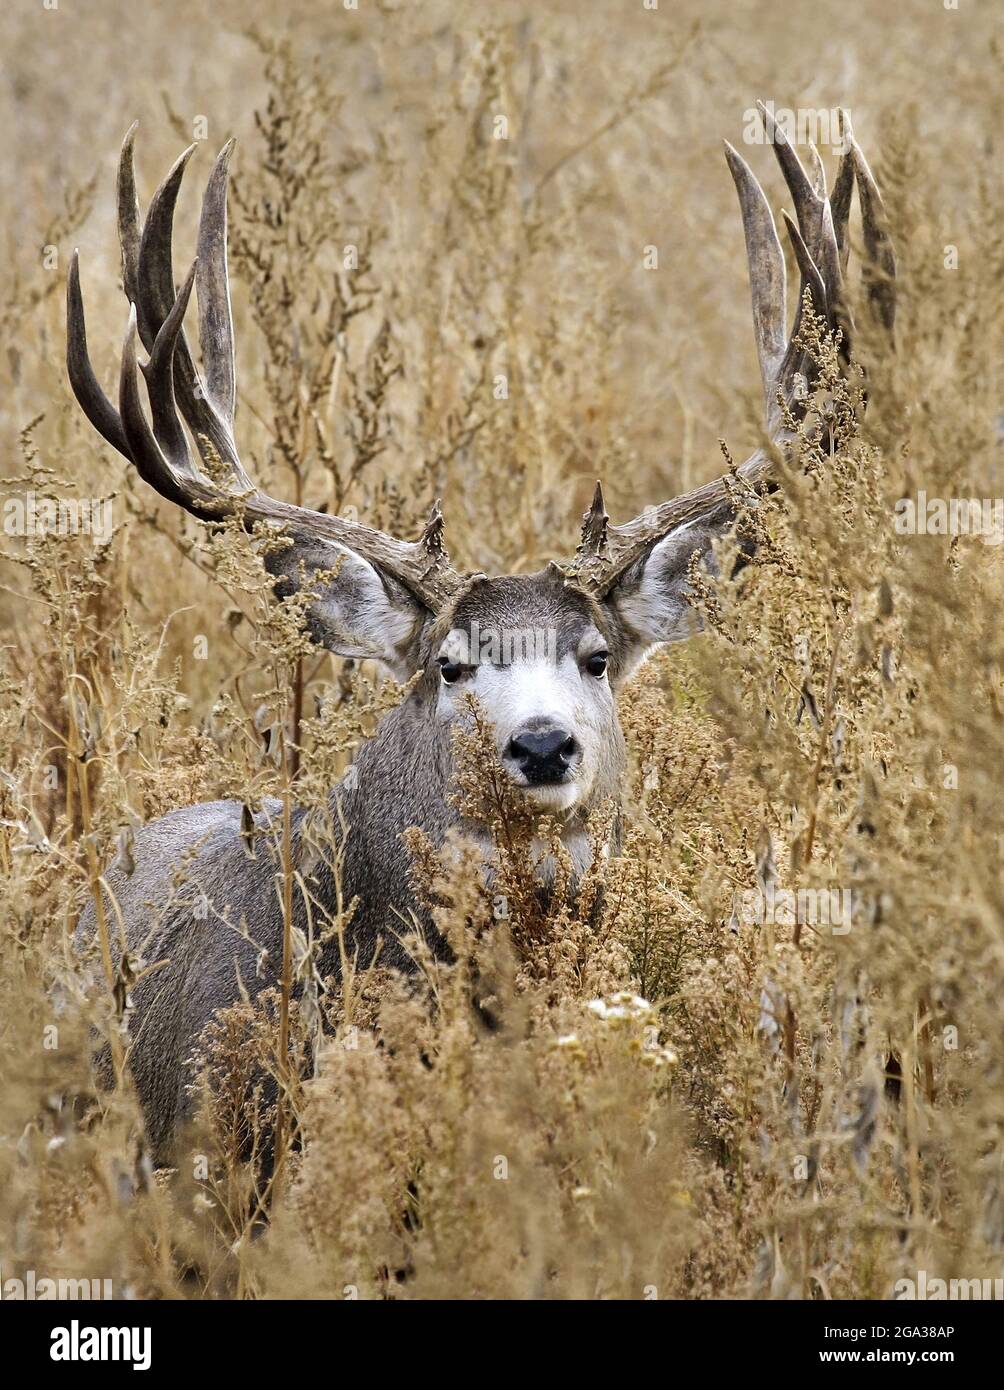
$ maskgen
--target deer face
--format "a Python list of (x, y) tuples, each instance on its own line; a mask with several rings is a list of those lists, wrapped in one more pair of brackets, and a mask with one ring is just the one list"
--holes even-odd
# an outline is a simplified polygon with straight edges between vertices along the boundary
[(556, 569), (537, 575), (474, 580), (442, 624), (447, 631), (431, 650), (436, 718), (447, 723), (469, 718), (470, 702), (463, 697), (472, 695), (493, 727), (497, 756), (514, 785), (540, 810), (561, 815), (611, 792), (619, 768), (622, 743), (611, 680), (613, 633), (601, 609), (583, 594), (566, 586)]

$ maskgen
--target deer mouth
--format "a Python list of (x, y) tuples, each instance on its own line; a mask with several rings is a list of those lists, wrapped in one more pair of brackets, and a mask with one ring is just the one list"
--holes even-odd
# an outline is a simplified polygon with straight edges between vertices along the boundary
[(552, 813), (556, 813), (570, 810), (578, 803), (581, 793), (581, 785), (574, 775), (567, 774), (559, 780), (531, 782), (517, 781), (516, 784), (526, 801), (539, 810)]

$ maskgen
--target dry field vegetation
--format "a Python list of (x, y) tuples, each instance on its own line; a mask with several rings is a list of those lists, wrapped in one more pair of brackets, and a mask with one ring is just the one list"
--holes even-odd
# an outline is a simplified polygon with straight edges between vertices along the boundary
[[(888, 1298), (900, 1277), (1004, 1274), (1004, 1082), (1000, 1001), (1004, 988), (1002, 574), (1000, 549), (971, 538), (896, 535), (892, 506), (903, 495), (994, 497), (1000, 490), (1004, 285), (1001, 53), (989, 4), (843, 0), (574, 3), (331, 3), (255, 0), (148, 5), (20, 0), (3, 8), (2, 495), (113, 498), (113, 538), (3, 535), (0, 568), (0, 1260), (4, 1273), (107, 1277), (135, 1297)], [(896, 354), (864, 332), (868, 417), (844, 420), (834, 457), (791, 468), (764, 514), (759, 562), (706, 598), (708, 632), (649, 661), (621, 701), (632, 766), (623, 851), (589, 878), (579, 902), (540, 920), (513, 851), (509, 921), (494, 921), (473, 872), (444, 877), (431, 850), (416, 842), (416, 892), (428, 894), (461, 963), (424, 962), (421, 988), (350, 968), (343, 989), (308, 988), (292, 1017), (291, 1051), (314, 1061), (283, 1096), (296, 1144), (269, 1192), (240, 1145), (274, 1118), (243, 1087), (258, 1065), (289, 1075), (277, 1051), (277, 992), (227, 1012), (203, 1041), (196, 1160), (174, 1172), (152, 1171), (129, 1083), (103, 1093), (91, 1074), (93, 1028), (128, 1042), (128, 978), (109, 984), (76, 955), (73, 929), (102, 862), (129, 855), (131, 828), (173, 808), (217, 797), (322, 799), (399, 687), (306, 646), (233, 533), (212, 535), (133, 479), (75, 408), (65, 381), (62, 289), (70, 251), (80, 245), (93, 358), (105, 384), (114, 383), (125, 320), (114, 228), (114, 165), (122, 135), (136, 117), (141, 196), (207, 123), (179, 210), (178, 259), (186, 264), (208, 155), (237, 134), (231, 225), (242, 455), (268, 491), (412, 535), (441, 495), (455, 562), (491, 572), (528, 571), (569, 550), (597, 475), (615, 521), (723, 470), (719, 439), (740, 460), (761, 440), (741, 224), (719, 140), (739, 144), (778, 207), (783, 189), (769, 149), (741, 145), (745, 111), (758, 96), (782, 106), (847, 107), (885, 195), (900, 266)], [(856, 891), (852, 930), (745, 922), (733, 904), (761, 884)], [(502, 1028), (486, 1034), (470, 1009), (471, 971), (490, 977)], [(608, 1015), (588, 1006), (621, 990), (649, 1001)], [(281, 767), (271, 728), (303, 746)], [(360, 246), (359, 270), (342, 271), (345, 244)], [(490, 138), (496, 114), (508, 116), (509, 140)]]

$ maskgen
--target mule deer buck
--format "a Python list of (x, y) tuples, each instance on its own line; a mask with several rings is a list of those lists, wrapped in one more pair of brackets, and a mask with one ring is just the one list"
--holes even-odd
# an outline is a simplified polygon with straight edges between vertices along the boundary
[[(76, 254), (68, 279), (68, 372), (76, 398), (91, 423), (161, 496), (208, 522), (236, 517), (254, 534), (279, 533), (290, 541), (267, 559), (279, 591), (293, 592), (320, 575), (308, 606), (312, 638), (336, 655), (380, 660), (398, 677), (421, 677), (358, 755), (351, 779), (331, 792), (343, 833), (340, 886), (326, 862), (313, 873), (314, 910), (359, 897), (345, 947), (362, 965), (374, 959), (406, 971), (412, 961), (399, 935), (401, 923), (416, 915), (434, 951), (448, 952), (414, 898), (403, 831), (417, 825), (439, 844), (459, 816), (451, 801), (452, 730), (463, 717), (463, 695), (473, 693), (493, 726), (498, 757), (528, 809), (556, 818), (573, 861), (581, 871), (591, 853), (583, 827), (591, 808), (618, 796), (626, 764), (615, 693), (654, 645), (685, 639), (697, 626), (687, 591), (692, 556), (714, 568), (712, 543), (736, 521), (736, 480), (726, 474), (621, 525), (610, 525), (598, 484), (574, 558), (534, 574), (495, 576), (456, 573), (449, 562), (438, 503), (419, 539), (405, 542), (353, 521), (275, 500), (258, 489), (243, 468), (235, 441), (235, 362), (227, 257), (227, 182), (231, 143), (217, 157), (202, 204), (195, 262), (179, 290), (172, 269), (172, 217), (190, 150), (179, 157), (141, 220), (134, 186), (131, 130), (123, 147), (118, 176), (118, 223), (129, 318), (122, 356), (117, 408), (105, 397), (89, 362)], [(282, 957), (284, 919), (268, 854), (248, 858), (240, 801), (223, 801), (174, 811), (137, 832), (132, 873), (112, 867), (102, 879), (102, 902), (118, 904), (131, 957), (167, 962), (137, 985), (130, 1062), (156, 1157), (166, 1158), (187, 1108), (187, 1062), (195, 1040), (215, 1011), (262, 987), (259, 962)], [(741, 206), (769, 441), (736, 470), (752, 497), (770, 483), (771, 449), (784, 448), (794, 422), (804, 418), (817, 369), (798, 337), (806, 304), (849, 344), (851, 328), (843, 287), (852, 192), (859, 190), (871, 305), (891, 329), (895, 267), (878, 189), (849, 127), (831, 195), (814, 149), (810, 174), (764, 108), (760, 110), (794, 204), (796, 222), (784, 217), (802, 282), (792, 330), (787, 331), (785, 262), (769, 206), (757, 178), (731, 145), (725, 151)], [(183, 323), (194, 286), (204, 377), (186, 340)], [(175, 879), (184, 860), (183, 878), (217, 910), (199, 917)], [(544, 632), (552, 640), (506, 651), (505, 635)], [(504, 639), (486, 660), (473, 630)], [(305, 812), (292, 817), (294, 852), (302, 845)], [(338, 947), (331, 945), (320, 969), (338, 974)], [(97, 904), (91, 903), (80, 925), (93, 934)], [(277, 812), (270, 803), (256, 817), (262, 831)], [(295, 923), (305, 930), (305, 904), (291, 906)], [(137, 333), (149, 357), (137, 363)]]

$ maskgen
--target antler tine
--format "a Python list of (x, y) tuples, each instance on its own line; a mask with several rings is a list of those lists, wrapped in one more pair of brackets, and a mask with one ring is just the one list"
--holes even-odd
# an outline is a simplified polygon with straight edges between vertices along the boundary
[(839, 112), (842, 142), (842, 152), (836, 180), (829, 198), (835, 239), (838, 249), (841, 271), (846, 271), (849, 254), (848, 226), (851, 203), (855, 182), (855, 160), (852, 134), (848, 113), (841, 108)]
[(233, 325), (227, 258), (227, 198), (229, 163), (235, 142), (232, 138), (224, 146), (214, 164), (203, 200), (198, 237), (197, 283), (200, 343), (206, 370), (208, 394), (232, 435), (236, 400), (236, 376)]
[[(853, 328), (844, 296), (843, 271), (847, 261), (849, 207), (854, 186), (858, 187), (869, 268), (866, 282), (869, 298), (883, 324), (891, 331), (895, 308), (895, 261), (879, 191), (851, 131), (849, 119), (841, 112), (844, 153), (831, 197), (827, 197), (825, 176), (816, 148), (811, 149), (812, 178), (763, 103), (756, 103), (794, 203), (797, 223), (783, 214), (802, 280), (792, 333), (786, 331), (786, 273), (775, 222), (759, 181), (736, 150), (725, 141), (726, 156), (740, 202), (749, 270), (756, 343), (767, 408), (768, 437), (775, 444), (785, 439), (785, 411), (797, 414), (806, 408), (798, 403), (797, 374), (800, 370), (810, 385), (817, 367), (798, 341), (807, 290), (815, 313), (823, 317), (828, 327), (842, 332), (841, 355), (847, 357)], [(660, 540), (694, 522), (713, 525), (733, 512), (732, 475), (725, 475), (669, 501), (620, 526), (608, 526), (599, 488), (583, 523), (582, 540), (566, 574), (569, 582), (603, 598), (632, 566), (643, 560)], [(760, 487), (773, 467), (770, 451), (759, 448), (736, 470), (748, 485)]]
[(148, 362), (141, 367), (146, 382), (156, 440), (173, 470), (185, 478), (202, 481), (192, 464), (187, 437), (178, 415), (175, 391), (175, 356), (177, 343), (197, 273), (197, 261), (192, 266), (182, 287), (178, 292), (170, 312), (158, 331)]
[(841, 111), (844, 128), (844, 140), (852, 156), (856, 184), (858, 191), (867, 256), (863, 272), (868, 298), (880, 322), (891, 336), (894, 330), (896, 307), (896, 257), (889, 232), (886, 210), (879, 190), (866, 159), (854, 137), (849, 116)]
[[(219, 496), (194, 472), (181, 481), (161, 449), (160, 444), (143, 411), (139, 387), (139, 374), (136, 353), (137, 318), (136, 305), (131, 305), (123, 348), (120, 376), (119, 411), (128, 448), (127, 455), (134, 463), (141, 477), (166, 499), (205, 518), (223, 515)], [(205, 504), (203, 510), (196, 512), (196, 502)]]
[[(174, 212), (183, 176), (196, 144), (184, 151), (151, 199), (139, 243), (137, 278), (138, 293), (137, 308), (140, 335), (149, 351), (175, 300), (172, 241)], [(231, 468), (237, 488), (246, 492), (254, 487), (240, 461), (231, 430), (232, 415), (220, 415), (194, 363), (183, 329), (180, 330), (174, 357), (175, 388), (179, 405), (200, 450), (204, 454), (203, 438), (208, 439), (216, 455)], [(204, 240), (200, 223), (200, 253), (206, 240), (212, 265), (197, 276), (209, 289), (200, 304), (200, 320), (208, 313), (212, 321), (207, 367), (219, 391), (220, 381), (233, 380), (232, 359), (229, 368), (218, 350), (222, 341), (232, 336), (229, 324), (229, 292), (227, 287), (225, 311), (221, 312), (219, 302), (220, 286), (219, 253), (210, 234)], [(221, 173), (219, 159), (210, 180), (210, 228), (218, 221), (218, 203), (226, 198), (226, 166), (230, 151), (225, 147)], [(122, 151), (131, 160), (131, 142)], [(225, 264), (221, 282), (227, 284)], [(212, 309), (203, 306), (207, 299), (212, 301)]]
[(135, 137), (139, 122), (135, 120), (127, 133), (121, 148), (117, 176), (117, 216), (120, 246), (123, 286), (127, 300), (134, 305), (138, 300), (138, 268), (141, 221), (134, 174), (133, 153)]
[(601, 481), (597, 480), (593, 498), (589, 509), (583, 514), (580, 543), (578, 549), (580, 555), (602, 556), (606, 548), (609, 517), (606, 513)]
[[(803, 283), (803, 287), (807, 286), (811, 292), (813, 304), (823, 312), (828, 301), (827, 289), (820, 271), (812, 257), (798, 226), (785, 211), (782, 211), (782, 218), (794, 251), (799, 270)], [(793, 332), (794, 337), (797, 332), (797, 327)]]
[[(123, 144), (118, 177), (118, 217), (124, 286), (131, 305), (122, 354), (117, 411), (98, 383), (89, 360), (77, 254), (71, 260), (67, 286), (67, 363), (71, 386), (88, 419), (160, 495), (206, 521), (238, 514), (250, 530), (257, 522), (285, 530), (298, 542), (314, 539), (346, 547), (373, 564), (435, 612), (466, 582), (450, 565), (443, 539), (443, 519), (438, 500), (418, 541), (405, 542), (355, 522), (281, 502), (256, 489), (240, 462), (232, 435), (236, 389), (232, 321), (226, 253), (226, 203), (228, 164), (234, 142), (228, 142), (215, 162), (203, 202), (198, 239), (198, 256), (181, 288), (175, 293), (172, 264), (172, 216), (190, 149), (180, 157), (152, 199), (145, 224), (141, 224), (133, 168), (134, 125)], [(179, 407), (206, 462), (212, 449), (228, 467), (237, 490), (226, 490), (196, 467), (178, 412)], [(194, 284), (199, 298), (200, 341), (209, 385), (203, 387), (182, 327)], [(144, 411), (139, 384), (140, 369), (145, 376), (152, 424)], [(136, 350), (137, 331), (149, 351), (149, 361), (140, 368)]]
[[(148, 352), (152, 349), (155, 338), (175, 299), (172, 262), (173, 214), (185, 168), (198, 146), (194, 142), (177, 158), (151, 199), (144, 219), (136, 203), (134, 223), (130, 212), (130, 226), (119, 228), (123, 266), (129, 266), (127, 278), (133, 282), (139, 337)], [(135, 176), (131, 167), (127, 172), (119, 169), (119, 189), (132, 188), (135, 197)], [(134, 153), (134, 140), (127, 140), (122, 147), (121, 160), (131, 165)], [(132, 200), (128, 199), (125, 206), (119, 204), (120, 218)]]
[(786, 279), (784, 259), (772, 212), (759, 182), (746, 162), (729, 142), (724, 141), (726, 157), (739, 198), (749, 270), (755, 338), (767, 411), (774, 405), (775, 383), (787, 349), (786, 330)]
[(825, 201), (827, 197), (827, 189), (825, 169), (815, 143), (810, 140), (807, 146), (812, 167), (812, 186), (815, 193), (818, 198)]
[(869, 301), (883, 327), (891, 334), (894, 327), (896, 303), (896, 260), (887, 225), (887, 218), (883, 201), (866, 159), (855, 139), (849, 114), (842, 107), (839, 111), (843, 151), (837, 177), (830, 200), (834, 231), (842, 270), (846, 270), (850, 247), (848, 229), (851, 202), (854, 188), (858, 186), (867, 259), (862, 271)]
[(766, 133), (794, 203), (801, 246), (788, 217), (785, 221), (801, 275), (799, 298), (788, 354), (777, 385), (791, 401), (791, 388), (796, 370), (809, 382), (814, 374), (815, 365), (796, 343), (801, 331), (804, 294), (807, 286), (812, 294), (814, 311), (825, 318), (829, 327), (842, 331), (842, 353), (846, 361), (850, 349), (851, 324), (844, 301), (841, 256), (829, 200), (825, 192), (825, 174), (814, 146), (809, 145), (816, 179), (810, 178), (794, 148), (763, 102), (757, 104)]
[[(809, 177), (796, 151), (763, 102), (757, 101), (757, 108), (765, 125), (765, 131), (793, 200), (799, 230), (813, 260), (818, 267), (826, 288), (828, 299), (836, 302), (841, 288), (840, 266), (825, 187), (825, 179), (817, 151), (812, 147), (813, 164), (817, 174), (816, 183)], [(818, 313), (827, 313), (828, 305), (820, 303), (815, 306)], [(822, 187), (816, 187), (821, 179)]]
[[(822, 274), (806, 244), (799, 228), (786, 212), (782, 210), (782, 219), (798, 265), (800, 280), (798, 300), (787, 351), (775, 384), (773, 407), (768, 414), (768, 429), (772, 439), (777, 435), (781, 415), (780, 396), (789, 412), (797, 413), (805, 408), (794, 409), (798, 393), (806, 401), (809, 388), (817, 373), (817, 364), (802, 345), (801, 332), (806, 307), (805, 298), (808, 289), (813, 311), (822, 317), (831, 330), (843, 325), (831, 308), (831, 300)], [(842, 341), (844, 355), (849, 341), (849, 332), (845, 330)], [(831, 228), (829, 232), (835, 259), (838, 255)], [(799, 387), (798, 376), (804, 385)]]
[(67, 324), (67, 371), (74, 394), (89, 421), (116, 450), (129, 458), (130, 452), (119, 414), (106, 396), (93, 371), (88, 352), (85, 320), (79, 276), (79, 252), (74, 248), (68, 273), (66, 302)]

